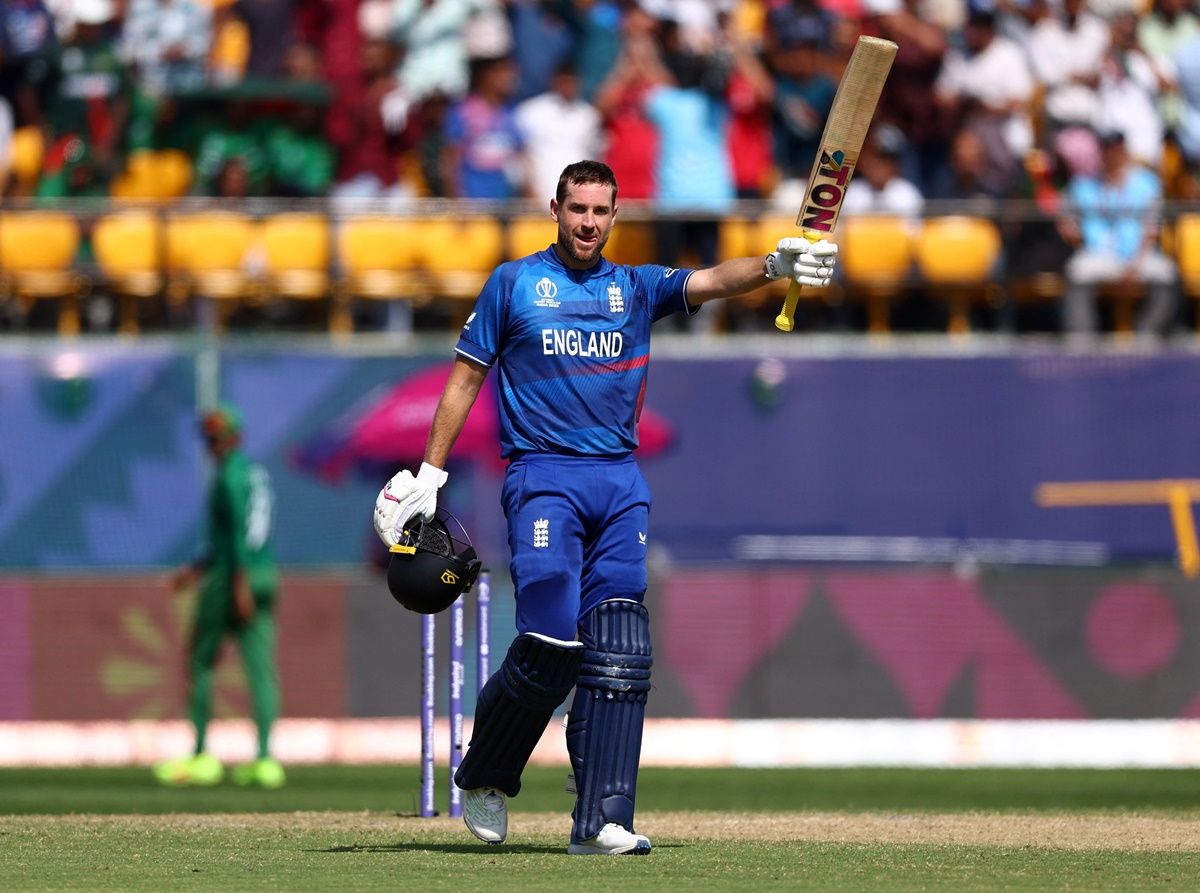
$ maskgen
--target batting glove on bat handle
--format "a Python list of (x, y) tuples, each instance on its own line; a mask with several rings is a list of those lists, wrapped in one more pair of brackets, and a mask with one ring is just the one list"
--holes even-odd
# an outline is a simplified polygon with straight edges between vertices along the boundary
[(767, 278), (774, 280), (785, 278), (792, 278), (801, 285), (812, 287), (827, 287), (832, 280), (838, 246), (824, 239), (812, 242), (802, 237), (790, 237), (779, 240), (776, 251), (765, 256), (765, 267)]
[(834, 265), (836, 261), (837, 245), (826, 240), (817, 238), (814, 233), (813, 238), (791, 237), (780, 240), (776, 251), (766, 256), (766, 271), (769, 279), (792, 278), (783, 307), (775, 322), (776, 327), (784, 331), (791, 331), (794, 326), (794, 317), (800, 294), (801, 286), (824, 287), (830, 283)]
[(388, 548), (398, 543), (398, 538), (404, 527), (412, 518), (419, 515), (426, 520), (433, 518), (437, 505), (437, 492), (447, 479), (447, 472), (424, 462), (415, 477), (407, 469), (392, 477), (380, 492), (376, 501), (373, 519), (374, 529)]

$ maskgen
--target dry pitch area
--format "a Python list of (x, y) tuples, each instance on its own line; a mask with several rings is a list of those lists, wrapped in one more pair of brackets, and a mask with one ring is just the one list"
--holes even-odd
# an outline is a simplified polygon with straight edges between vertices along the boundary
[[(1200, 817), (1185, 819), (1150, 816), (959, 814), (939, 815), (919, 814), (646, 812), (639, 820), (638, 830), (655, 840), (787, 840), (811, 842), (981, 846), (1176, 852), (1200, 852)], [(420, 836), (424, 832), (461, 832), (464, 845), (474, 842), (459, 820), (440, 817), (432, 819), (393, 816), (382, 813), (301, 813), (279, 814), (122, 816), (33, 816), (0, 818), (0, 827), (18, 825), (23, 827), (90, 826), (112, 830), (154, 828), (178, 831), (222, 830), (365, 833)], [(528, 839), (561, 836), (565, 845), (570, 820), (557, 814), (511, 814), (509, 844), (519, 844)]]
[(826, 813), (760, 815), (674, 813), (649, 816), (641, 822), (641, 831), (649, 836), (657, 832), (666, 837), (695, 838), (716, 836), (741, 839), (785, 839), (820, 842), (856, 842), (947, 845), (1200, 852), (1200, 821), (1142, 816), (1028, 816), (968, 814), (939, 815), (885, 815)]

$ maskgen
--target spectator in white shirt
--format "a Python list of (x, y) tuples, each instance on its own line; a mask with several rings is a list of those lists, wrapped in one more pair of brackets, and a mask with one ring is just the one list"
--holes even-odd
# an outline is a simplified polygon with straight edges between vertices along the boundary
[(1022, 48), (1012, 40), (997, 35), (995, 29), (995, 13), (974, 10), (969, 16), (964, 28), (965, 51), (952, 50), (947, 53), (936, 87), (938, 100), (960, 127), (969, 125), (996, 132), (1011, 159), (1022, 159), (1033, 146), (1033, 134), (1029, 111), (1034, 89), (1032, 74)]
[(1164, 125), (1158, 109), (1160, 92), (1171, 85), (1171, 79), (1165, 68), (1155, 63), (1138, 45), (1138, 18), (1133, 12), (1116, 14), (1111, 22), (1111, 44), (1102, 66), (1097, 91), (1096, 129), (1102, 132), (1119, 131), (1124, 135), (1127, 149), (1133, 162), (1157, 169), (1163, 157)]
[(206, 85), (208, 78), (207, 63), (212, 47), (212, 10), (208, 3), (197, 0), (128, 0), (125, 9), (120, 47), (124, 56), (135, 65), (142, 90), (156, 98), (168, 94), (200, 89)]
[(469, 84), (469, 60), (478, 57), (493, 58), (509, 54), (512, 48), (511, 30), (499, 0), (393, 0), (395, 35), (404, 50), (399, 80), (406, 92), (418, 101), (436, 93), (455, 100), (466, 96)]
[(602, 151), (602, 119), (597, 109), (580, 96), (580, 78), (572, 63), (563, 61), (557, 68), (553, 76), (550, 90), (519, 103), (515, 110), (516, 126), (523, 136), (525, 145), (527, 196), (540, 199), (556, 194), (560, 172), (568, 165), (581, 160), (599, 158)]
[(917, 187), (901, 175), (902, 159), (905, 148), (905, 138), (898, 128), (888, 123), (881, 123), (874, 126), (859, 158), (855, 172), (847, 188), (841, 214), (848, 216), (877, 214), (903, 217), (915, 225), (920, 220), (924, 206), (924, 196)]
[(1102, 19), (1087, 10), (1087, 0), (1061, 0), (1061, 6), (1048, 4), (1046, 0), (1032, 0), (1047, 7), (1047, 14), (1041, 16), (1030, 32), (1026, 45), (1035, 80), (1045, 88), (1043, 107), (1048, 141), (1065, 126), (1094, 126), (1098, 105), (1097, 89), (1110, 41), (1109, 27)]

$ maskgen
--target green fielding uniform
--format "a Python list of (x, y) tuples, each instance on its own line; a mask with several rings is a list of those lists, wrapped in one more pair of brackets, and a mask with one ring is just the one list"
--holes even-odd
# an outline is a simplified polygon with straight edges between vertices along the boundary
[[(229, 452), (217, 466), (208, 496), (207, 541), (208, 545), (190, 652), (189, 715), (197, 730), (196, 752), (204, 751), (207, 723), (212, 711), (213, 670), (225, 635), (236, 637), (247, 679), (257, 728), (259, 757), (267, 758), (271, 728), (280, 710), (280, 690), (275, 657), (276, 628), (275, 609), (279, 578), (270, 547), (273, 499), (268, 473), (239, 448)], [(243, 626), (236, 621), (233, 575), (240, 568), (245, 575), (254, 598), (255, 610), (252, 620)]]

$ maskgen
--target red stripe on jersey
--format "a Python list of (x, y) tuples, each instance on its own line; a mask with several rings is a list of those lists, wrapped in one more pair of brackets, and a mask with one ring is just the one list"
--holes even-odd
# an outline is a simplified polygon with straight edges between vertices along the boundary
[(644, 354), (640, 356), (620, 361), (584, 365), (561, 371), (561, 374), (571, 376), (601, 374), (621, 372), (648, 366), (649, 354)]

